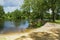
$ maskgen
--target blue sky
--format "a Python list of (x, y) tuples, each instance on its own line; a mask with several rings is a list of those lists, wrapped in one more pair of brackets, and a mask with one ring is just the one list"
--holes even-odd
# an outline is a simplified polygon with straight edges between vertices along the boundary
[(23, 3), (23, 0), (0, 0), (0, 5), (3, 5), (5, 13), (6, 12), (7, 14), (7, 12), (11, 12), (17, 9), (20, 9), (20, 7)]

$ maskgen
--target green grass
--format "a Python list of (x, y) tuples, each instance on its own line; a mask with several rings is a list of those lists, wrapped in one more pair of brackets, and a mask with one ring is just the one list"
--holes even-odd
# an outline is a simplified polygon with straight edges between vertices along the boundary
[(1, 40), (7, 40), (7, 39), (3, 37), (1, 38), (0, 39)]
[(55, 20), (55, 22), (51, 22), (51, 23), (55, 23), (60, 24), (60, 20)]
[(57, 24), (58, 22), (60, 25), (60, 20), (55, 20)]

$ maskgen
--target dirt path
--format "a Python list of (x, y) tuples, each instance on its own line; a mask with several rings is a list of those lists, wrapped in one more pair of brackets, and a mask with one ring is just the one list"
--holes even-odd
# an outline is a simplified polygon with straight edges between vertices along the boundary
[(40, 31), (46, 32), (44, 31), (48, 32), (48, 30), (55, 28), (60, 28), (60, 24), (52, 23), (46, 23), (45, 25), (40, 28), (35, 29), (34, 32), (42, 32)]

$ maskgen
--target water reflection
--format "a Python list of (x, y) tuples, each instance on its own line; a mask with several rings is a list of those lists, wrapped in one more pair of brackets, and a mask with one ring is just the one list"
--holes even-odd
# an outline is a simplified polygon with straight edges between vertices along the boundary
[[(19, 22), (15, 21), (5, 21), (3, 25), (1, 26), (5, 26), (4, 27), (1, 32), (1, 33), (8, 32), (18, 32), (27, 28), (28, 28), (29, 24), (28, 21), (17, 21)], [(1, 25), (1, 24), (0, 23), (0, 25)]]
[(3, 29), (4, 24), (4, 20), (0, 19), (0, 30)]
[(24, 29), (28, 28), (29, 24), (27, 20), (26, 22), (22, 22), (19, 26), (18, 29), (24, 30)]

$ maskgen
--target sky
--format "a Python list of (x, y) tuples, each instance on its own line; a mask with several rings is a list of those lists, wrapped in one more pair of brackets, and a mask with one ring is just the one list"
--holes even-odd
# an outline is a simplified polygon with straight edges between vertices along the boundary
[(17, 9), (21, 9), (20, 8), (23, 3), (23, 0), (0, 0), (0, 5), (2, 5), (4, 9), (5, 12), (8, 13), (6, 12), (11, 12)]

